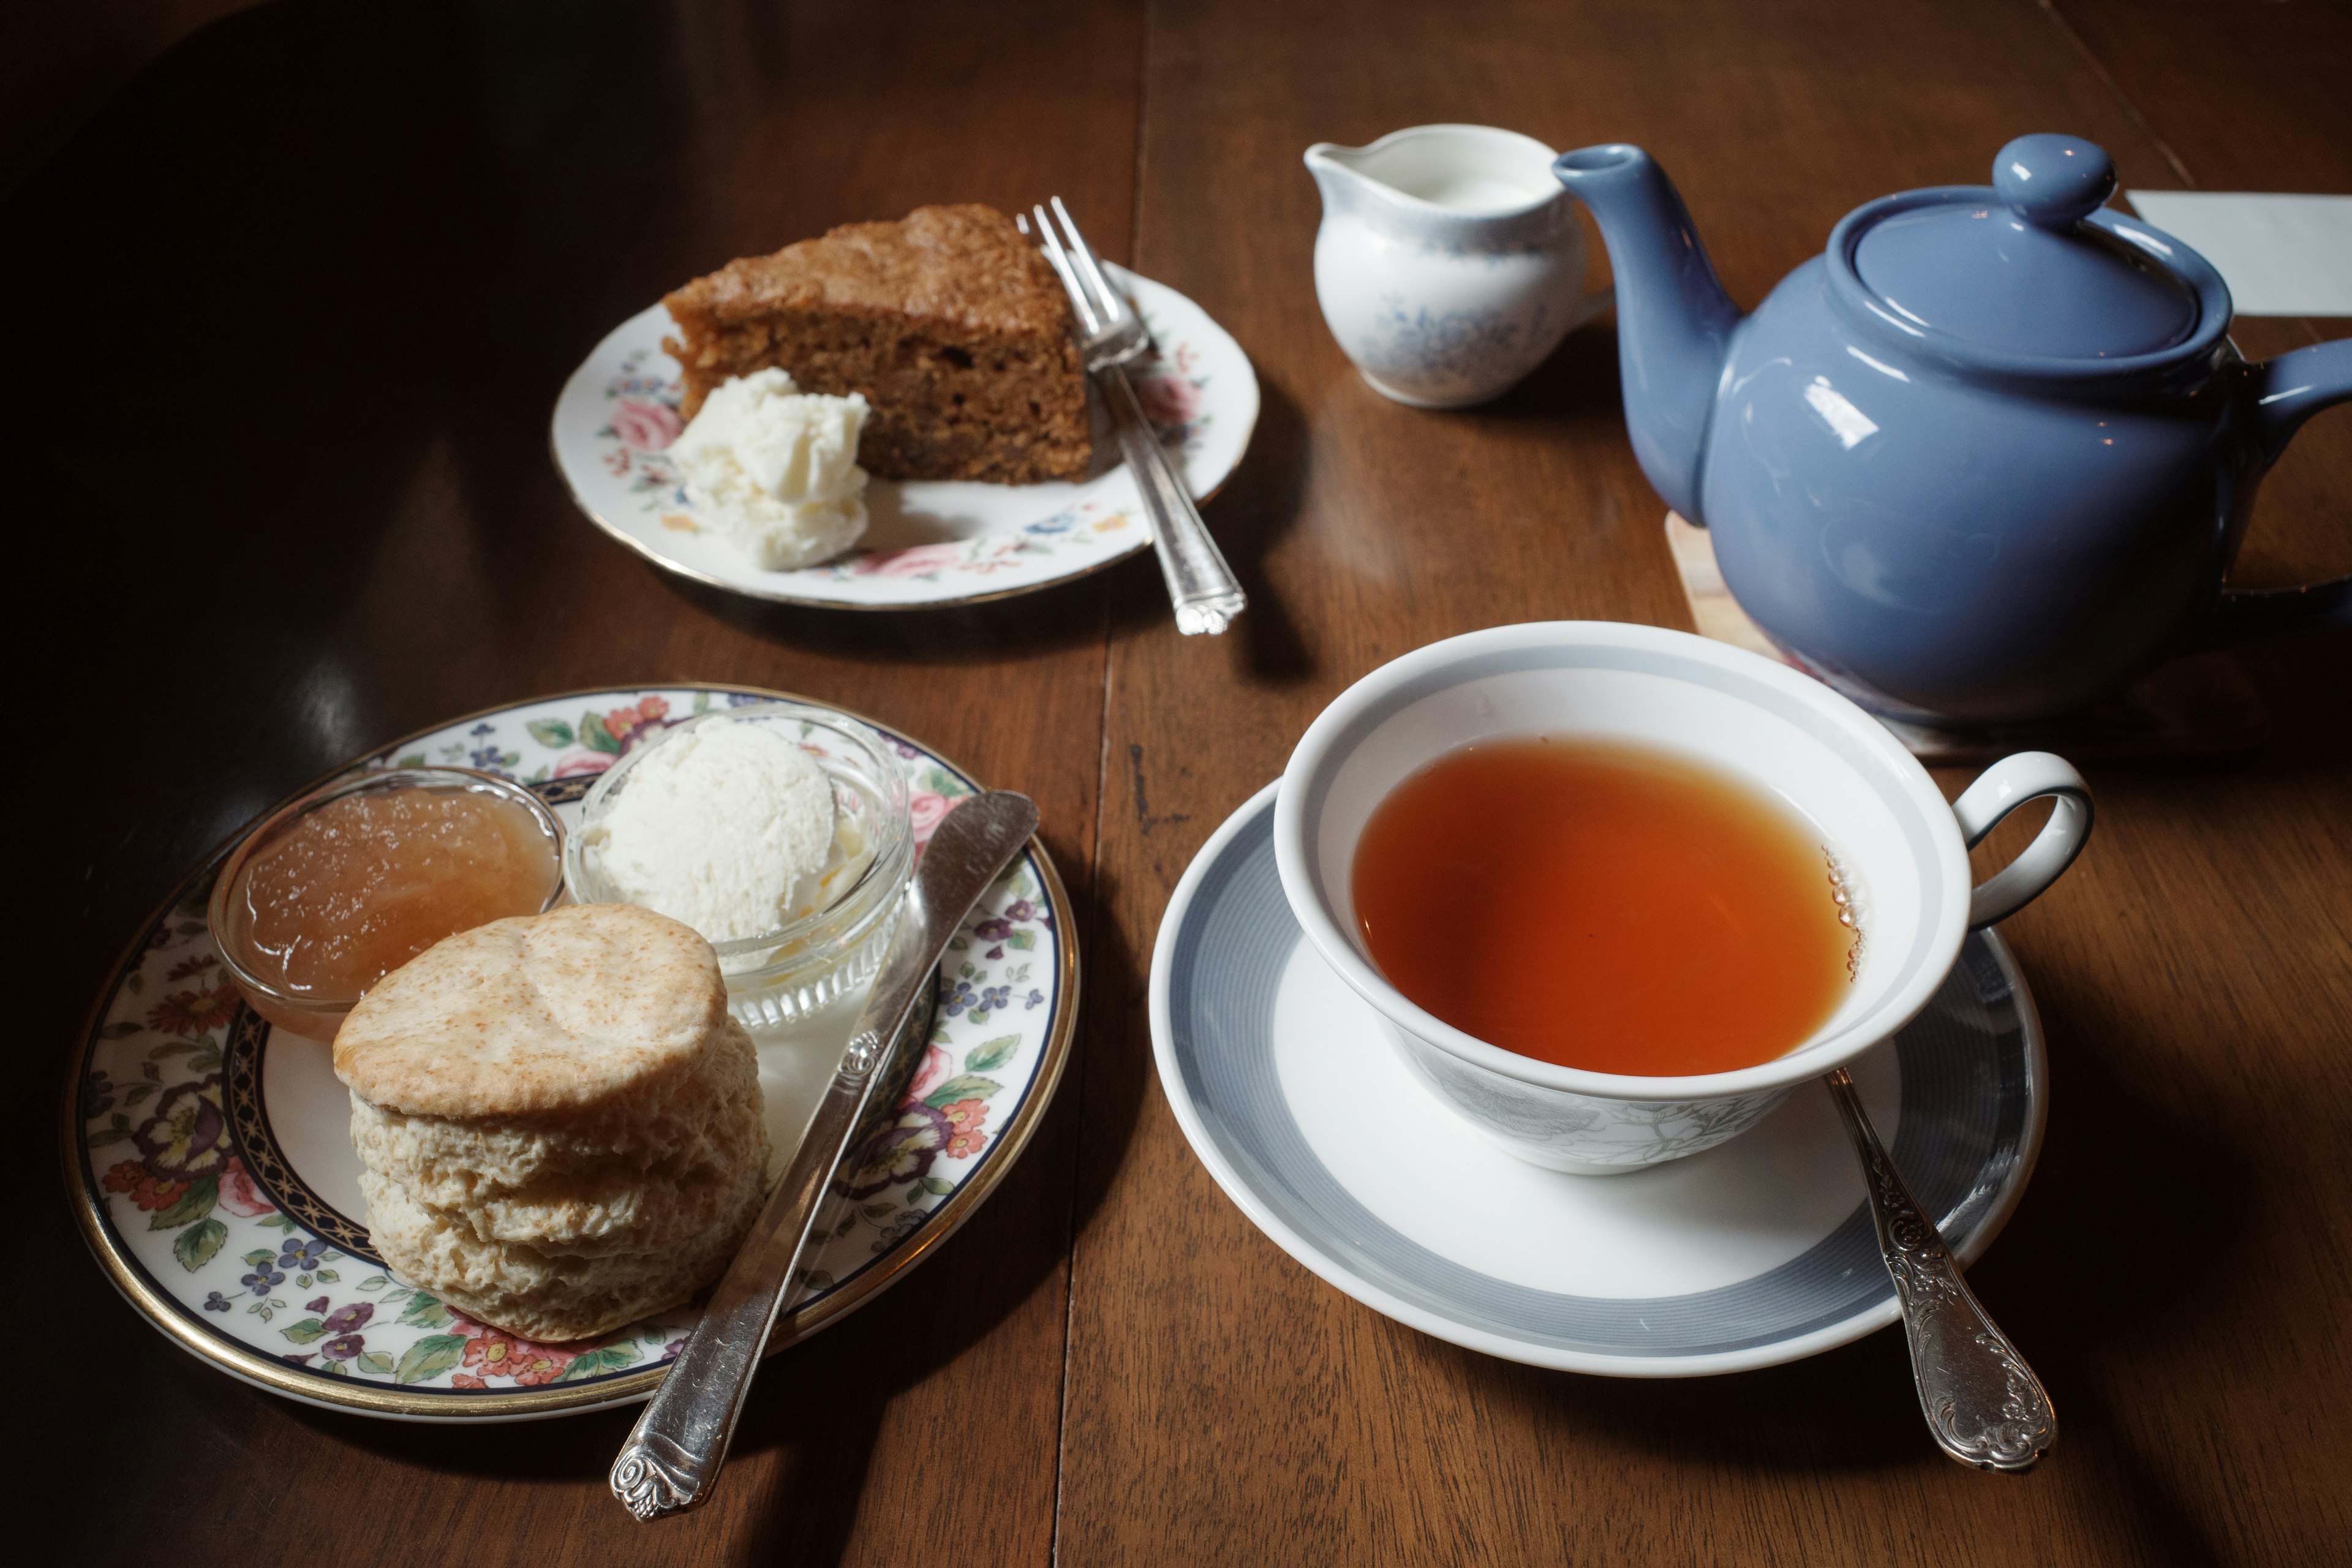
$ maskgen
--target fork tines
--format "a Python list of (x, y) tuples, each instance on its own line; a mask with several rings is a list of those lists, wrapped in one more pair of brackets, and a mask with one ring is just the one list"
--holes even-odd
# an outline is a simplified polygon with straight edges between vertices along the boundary
[(1104, 339), (1134, 321), (1133, 313), (1119, 291), (1110, 284), (1097, 257), (1058, 195), (1050, 198), (1051, 216), (1045, 205), (1033, 206), (1034, 229), (1030, 215), (1018, 215), (1015, 222), (1024, 234), (1034, 234), (1066, 288), (1088, 340)]

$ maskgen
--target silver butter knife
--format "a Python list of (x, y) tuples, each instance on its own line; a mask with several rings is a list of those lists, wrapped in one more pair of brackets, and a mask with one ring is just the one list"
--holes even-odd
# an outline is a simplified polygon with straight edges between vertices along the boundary
[(639, 1520), (647, 1521), (692, 1510), (710, 1496), (770, 1332), (788, 1295), (823, 1196), (887, 1070), (889, 1052), (950, 942), (984, 892), (1034, 832), (1039, 819), (1034, 803), (1015, 792), (993, 791), (966, 800), (940, 821), (910, 884), (887, 959), (849, 1038), (838, 1068), (792, 1162), (609, 1472), (613, 1492)]

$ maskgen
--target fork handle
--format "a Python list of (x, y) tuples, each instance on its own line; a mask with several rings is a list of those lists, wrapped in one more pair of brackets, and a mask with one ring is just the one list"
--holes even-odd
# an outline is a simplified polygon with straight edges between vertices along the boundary
[(1097, 372), (1125, 460), (1137, 483), (1180, 633), (1219, 635), (1245, 606), (1245, 595), (1205, 526), (1185, 484), (1175, 470), (1140, 405), (1124, 366), (1112, 364)]

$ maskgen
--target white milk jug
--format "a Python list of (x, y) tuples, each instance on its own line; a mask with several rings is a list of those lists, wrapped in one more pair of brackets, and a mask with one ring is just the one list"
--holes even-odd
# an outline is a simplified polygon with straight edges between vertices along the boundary
[(1315, 281), (1323, 316), (1340, 345), (1374, 391), (1412, 406), (1450, 409), (1486, 402), (1501, 395), (1551, 353), (1567, 332), (1609, 303), (1609, 293), (1584, 296), (1585, 245), (1566, 191), (1551, 172), (1555, 151), (1527, 136), (1490, 127), (1439, 124), (1400, 130), (1360, 149), (1318, 142), (1304, 158), (1320, 190), (1324, 210), (1315, 250)]

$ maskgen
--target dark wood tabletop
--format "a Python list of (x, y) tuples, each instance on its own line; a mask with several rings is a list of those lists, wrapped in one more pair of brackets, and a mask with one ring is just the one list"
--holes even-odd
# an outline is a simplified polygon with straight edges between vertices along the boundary
[[(1300, 152), (1437, 120), (1509, 125), (1558, 146), (1638, 142), (1673, 171), (1736, 300), (1750, 307), (1859, 201), (1903, 187), (1978, 181), (2009, 136), (2061, 129), (2108, 147), (2128, 186), (2352, 193), (2352, 11), (2340, 0), (1583, 0), (1468, 5), (1264, 0), (428, 5), (284, 0), (215, 22), (153, 62), (5, 203), (14, 589), (34, 673), (17, 711), (21, 1092), (7, 1097), (14, 1503), (58, 1563), (2319, 1563), (2352, 1556), (2352, 637), (2244, 654), (2274, 729), (2260, 754), (2219, 763), (2092, 767), (2100, 824), (2079, 868), (2005, 928), (2040, 1001), (2053, 1064), (2047, 1143), (2022, 1206), (1970, 1278), (2050, 1387), (2065, 1426), (2056, 1454), (2022, 1479), (1968, 1472), (1930, 1447), (1895, 1331), (1780, 1369), (1692, 1381), (1601, 1380), (1486, 1359), (1384, 1319), (1318, 1281), (1253, 1227), (1191, 1154), (1150, 1066), (1145, 979), (1161, 910), (1192, 855), (1345, 685), (1420, 644), (1496, 623), (1571, 616), (1690, 626), (1620, 408), (1614, 339), (1604, 317), (1498, 404), (1465, 414), (1413, 413), (1367, 391), (1319, 320), (1309, 265), (1319, 205)], [(401, 1425), (294, 1405), (199, 1364), (136, 1318), (83, 1250), (57, 1178), (56, 1096), (88, 1004), (141, 918), (209, 847), (274, 799), (362, 749), (454, 715), (548, 690), (682, 679), (782, 687), (872, 713), (1035, 800), (1081, 912), (1087, 996), (1074, 1061), (1043, 1130), (991, 1202), (905, 1287), (766, 1365), (716, 1501), (687, 1520), (641, 1527), (605, 1490), (629, 1410), (490, 1430)], [(762, 605), (667, 578), (586, 523), (549, 461), (547, 416), (565, 374), (609, 328), (689, 276), (844, 222), (969, 199), (1013, 210), (1059, 192), (1108, 253), (1199, 300), (1253, 357), (1265, 407), (1244, 464), (1205, 513), (1252, 597), (1229, 636), (1180, 637), (1150, 561), (993, 606), (854, 616)], [(2268, 486), (2238, 580), (2278, 584), (2352, 569), (2352, 416), (2311, 426)], [(2254, 356), (2352, 331), (2352, 321), (2242, 321), (2236, 338)]]

